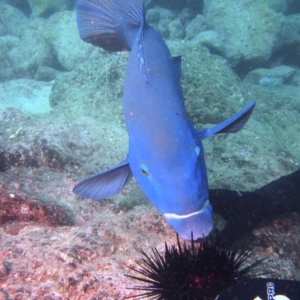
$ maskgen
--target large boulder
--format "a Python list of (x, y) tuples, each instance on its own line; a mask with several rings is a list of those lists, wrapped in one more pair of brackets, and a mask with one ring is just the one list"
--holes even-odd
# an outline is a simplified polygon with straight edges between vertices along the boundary
[(56, 12), (71, 9), (73, 5), (74, 0), (50, 0), (52, 1), (46, 0), (27, 0), (31, 9), (32, 13), (31, 16), (34, 17), (46, 17), (51, 15)]
[(47, 41), (48, 41), (55, 53), (57, 60), (63, 69), (72, 70), (82, 62), (87, 59), (93, 50), (93, 46), (89, 44), (84, 42), (80, 39), (76, 23), (76, 15), (75, 11), (65, 11), (56, 13), (48, 19), (45, 27), (43, 32), (41, 32)]
[(3, 25), (7, 28), (7, 33), (18, 37), (21, 37), (28, 28), (29, 26), (29, 21), (28, 19), (23, 12), (16, 8), (3, 2), (0, 2), (0, 20)]
[(280, 29), (281, 19), (281, 14), (276, 13), (274, 9), (270, 8), (269, 0), (255, 1), (248, 0), (242, 1), (220, 0), (204, 0), (204, 15), (206, 16), (207, 24), (210, 29), (215, 30), (223, 41), (224, 48), (222, 50), (224, 56), (228, 59), (232, 66), (237, 65), (240, 61), (249, 62), (254, 62), (258, 63), (267, 61), (271, 56), (276, 39)]
[(197, 14), (196, 17), (189, 22), (188, 23), (186, 27), (186, 38), (188, 39), (192, 39), (201, 32), (206, 30), (206, 20), (204, 16), (200, 14)]
[(293, 68), (288, 66), (285, 66), (281, 65), (283, 66), (278, 66), (270, 69), (260, 68), (254, 70), (248, 73), (246, 77), (244, 78), (244, 82), (246, 82), (254, 84), (258, 84), (262, 86), (280, 86), (284, 84), (288, 84), (293, 82), (292, 78), (296, 73), (296, 69)]
[(101, 49), (96, 49), (87, 61), (81, 64), (71, 72), (65, 72), (56, 77), (49, 99), (51, 107), (56, 111), (60, 111), (64, 114), (68, 114), (75, 117), (79, 114), (84, 116), (88, 116), (107, 123), (118, 120), (119, 123), (123, 118), (122, 113), (122, 95), (123, 81), (127, 60), (127, 53), (109, 53)]
[(9, 35), (5, 35), (7, 36), (0, 36), (0, 81), (8, 80), (14, 78), (15, 78), (14, 70), (9, 57), (8, 52), (16, 46), (20, 44), (20, 39), (16, 37)]
[(52, 66), (55, 62), (55, 60), (51, 49), (47, 43), (44, 38), (32, 32), (29, 32), (32, 34), (28, 34), (23, 37), (18, 45), (8, 52), (8, 56), (12, 67), (17, 78), (26, 78), (31, 79), (35, 77), (37, 71), (40, 66)]
[(277, 47), (290, 46), (296, 45), (300, 45), (300, 29), (299, 31), (300, 25), (300, 14), (290, 14), (292, 15), (285, 16), (282, 21), (279, 36), (278, 35)]

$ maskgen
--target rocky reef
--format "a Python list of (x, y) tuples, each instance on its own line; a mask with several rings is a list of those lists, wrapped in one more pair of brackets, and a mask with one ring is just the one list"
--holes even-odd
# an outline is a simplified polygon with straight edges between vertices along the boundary
[[(171, 244), (176, 242), (175, 232), (166, 224), (162, 217), (148, 202), (133, 179), (117, 197), (99, 202), (82, 199), (71, 193), (75, 183), (88, 175), (112, 166), (126, 156), (127, 139), (122, 110), (122, 86), (128, 56), (126, 52), (108, 53), (80, 40), (76, 25), (75, 0), (0, 0), (0, 299), (122, 299), (136, 295), (130, 288), (136, 284), (124, 275), (131, 272), (129, 268), (142, 259), (139, 250), (150, 251), (151, 247), (164, 251), (164, 240)], [(146, 15), (148, 22), (160, 32), (174, 56), (182, 55), (182, 83), (187, 110), (190, 118), (198, 127), (206, 127), (221, 121), (253, 99), (257, 100), (255, 111), (245, 129), (234, 135), (218, 135), (204, 142), (210, 187), (237, 190), (254, 190), (279, 177), (299, 169), (300, 159), (299, 119), (300, 105), (300, 6), (298, 0), (256, 0), (233, 1), (228, 0), (178, 1), (147, 0)], [(267, 220), (242, 241), (254, 249), (253, 259), (269, 256), (262, 268), (271, 270), (277, 278), (300, 279), (299, 243), (300, 233), (299, 215), (293, 214)], [(220, 229), (225, 221), (215, 215), (215, 226)]]

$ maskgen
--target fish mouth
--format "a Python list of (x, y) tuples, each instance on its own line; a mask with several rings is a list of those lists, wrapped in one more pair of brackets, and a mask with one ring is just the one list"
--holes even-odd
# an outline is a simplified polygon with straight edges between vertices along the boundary
[(209, 209), (211, 212), (212, 210), (211, 205), (209, 199), (206, 199), (201, 210), (196, 211), (188, 214), (182, 215), (180, 215), (172, 213), (163, 213), (164, 217), (169, 220), (170, 219), (183, 219), (187, 218), (200, 214), (206, 210)]
[(208, 199), (207, 199), (200, 210), (191, 213), (185, 214), (180, 215), (172, 213), (165, 213), (163, 214), (166, 220), (173, 228), (183, 239), (190, 240), (192, 232), (195, 240), (207, 236), (211, 231), (213, 227), (212, 207)]

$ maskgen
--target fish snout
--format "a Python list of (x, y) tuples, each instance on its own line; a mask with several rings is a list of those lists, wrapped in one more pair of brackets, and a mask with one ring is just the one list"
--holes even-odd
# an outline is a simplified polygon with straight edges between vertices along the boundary
[(207, 199), (204, 204), (202, 209), (185, 215), (181, 215), (170, 213), (164, 213), (164, 216), (168, 222), (183, 239), (190, 240), (191, 238), (191, 232), (193, 232), (193, 236), (194, 240), (207, 236), (211, 231), (213, 227), (212, 207), (208, 199)]

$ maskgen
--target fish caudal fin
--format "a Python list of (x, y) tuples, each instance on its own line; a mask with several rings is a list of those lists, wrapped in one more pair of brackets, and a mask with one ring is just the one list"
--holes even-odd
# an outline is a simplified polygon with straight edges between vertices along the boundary
[(131, 50), (133, 44), (140, 28), (142, 28), (144, 23), (144, 11), (143, 0), (78, 0), (77, 5), (77, 24), (80, 36), (83, 40), (108, 51), (116, 51)]
[(98, 173), (87, 178), (80, 182), (73, 188), (73, 192), (85, 198), (96, 200), (100, 200), (105, 198), (109, 198), (119, 193), (132, 177), (132, 173), (129, 165), (126, 159), (114, 167), (106, 171)]

